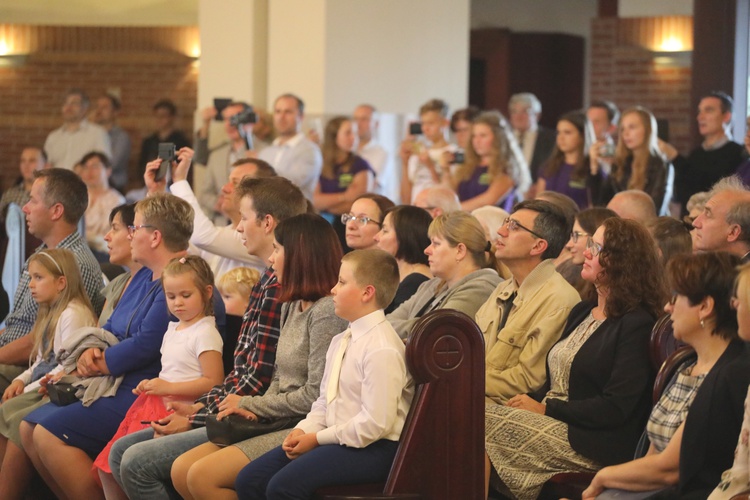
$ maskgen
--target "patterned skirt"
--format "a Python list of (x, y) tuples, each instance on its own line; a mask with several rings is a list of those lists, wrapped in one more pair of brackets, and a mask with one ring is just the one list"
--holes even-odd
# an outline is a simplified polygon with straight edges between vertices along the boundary
[(493, 467), (502, 481), (515, 497), (521, 500), (532, 500), (537, 498), (545, 482), (558, 473), (571, 472), (594, 472), (602, 467), (574, 451), (568, 441), (568, 425), (553, 418), (524, 410), (498, 405), (487, 405), (485, 417), (486, 432), (485, 439), (487, 452)]

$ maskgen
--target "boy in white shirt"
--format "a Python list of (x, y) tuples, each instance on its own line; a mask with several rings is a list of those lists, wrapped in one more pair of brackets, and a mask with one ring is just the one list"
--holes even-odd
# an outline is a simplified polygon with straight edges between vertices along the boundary
[(319, 397), (308, 414), (287, 437), (282, 445), (247, 465), (239, 474), (235, 484), (237, 495), (244, 499), (308, 499), (320, 486), (378, 482), (386, 479), (398, 446), (398, 442), (413, 395), (412, 380), (406, 369), (403, 343), (385, 318), (383, 310), (392, 300), (399, 282), (398, 268), (395, 259), (381, 249), (354, 250), (343, 257), (337, 285), (332, 290), (336, 315), (351, 322), (349, 328), (332, 340), (326, 356), (326, 364)]
[(425, 143), (418, 141), (412, 134), (401, 143), (400, 156), (402, 161), (401, 198), (402, 204), (411, 204), (418, 194), (425, 189), (440, 184), (442, 173), (440, 163), (444, 153), (455, 153), (458, 149), (456, 145), (447, 142), (445, 138), (446, 128), (449, 124), (448, 114), (449, 110), (447, 103), (439, 99), (433, 99), (420, 106), (420, 124)]

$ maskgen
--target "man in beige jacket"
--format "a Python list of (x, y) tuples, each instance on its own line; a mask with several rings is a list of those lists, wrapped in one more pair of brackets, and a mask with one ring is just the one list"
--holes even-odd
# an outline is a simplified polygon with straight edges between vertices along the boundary
[(538, 390), (546, 380), (546, 355), (561, 335), (570, 310), (581, 300), (577, 292), (555, 269), (554, 261), (568, 240), (571, 230), (562, 211), (549, 202), (534, 200), (519, 203), (512, 214), (498, 230), (496, 257), (509, 268), (513, 276), (499, 285), (477, 312), (475, 319), (484, 335), (486, 350), (486, 401), (503, 404), (513, 396)]

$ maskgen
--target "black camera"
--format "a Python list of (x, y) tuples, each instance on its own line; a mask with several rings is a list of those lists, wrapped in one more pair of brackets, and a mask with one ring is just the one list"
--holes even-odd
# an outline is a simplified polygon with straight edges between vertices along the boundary
[(463, 164), (465, 160), (465, 155), (464, 151), (456, 151), (453, 155), (453, 162), (451, 163), (458, 164)]
[(247, 124), (255, 124), (257, 121), (257, 115), (254, 111), (252, 107), (248, 107), (248, 108), (230, 117), (230, 124), (234, 127), (238, 128), (242, 125)]
[(422, 135), (422, 127), (421, 122), (411, 122), (409, 126), (409, 134), (412, 135)]
[(159, 168), (156, 172), (155, 176), (155, 180), (160, 181), (166, 177), (168, 169), (171, 165), (171, 162), (176, 160), (177, 156), (177, 151), (174, 143), (159, 143), (158, 150), (158, 157), (161, 161)]

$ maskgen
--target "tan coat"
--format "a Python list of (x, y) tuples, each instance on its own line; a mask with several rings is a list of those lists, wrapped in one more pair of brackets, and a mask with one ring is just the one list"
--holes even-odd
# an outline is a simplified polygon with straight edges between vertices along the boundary
[[(571, 309), (580, 301), (579, 293), (555, 270), (553, 259), (542, 261), (527, 277), (520, 288), (512, 278), (501, 283), (476, 313), (475, 319), (484, 336), (486, 352), (486, 395), (489, 401), (502, 404), (515, 395), (528, 393), (540, 389), (546, 380), (546, 361), (547, 353), (560, 337)], [(501, 332), (497, 331), (502, 318), (504, 301), (517, 291), (507, 322)]]

